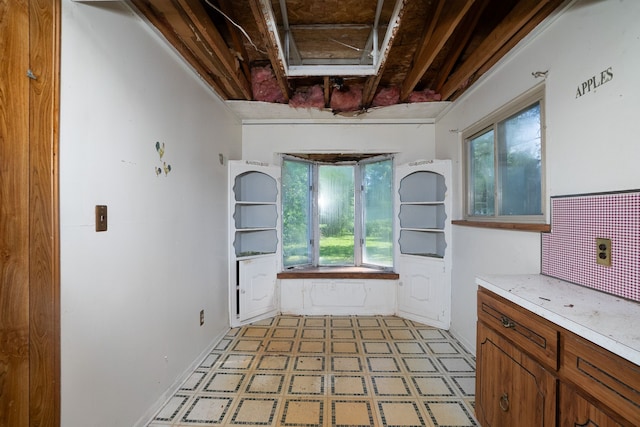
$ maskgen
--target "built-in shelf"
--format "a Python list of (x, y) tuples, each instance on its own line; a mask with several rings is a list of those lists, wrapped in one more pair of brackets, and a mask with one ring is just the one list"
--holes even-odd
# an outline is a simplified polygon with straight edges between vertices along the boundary
[(277, 312), (278, 303), (276, 274), (278, 270), (280, 217), (279, 188), (278, 180), (279, 168), (259, 161), (241, 160), (229, 160), (228, 165), (228, 181), (229, 185), (228, 200), (228, 216), (229, 264), (228, 268), (229, 290), (229, 318), (231, 326), (235, 327), (273, 315)]
[(250, 202), (275, 203), (277, 200), (277, 183), (274, 178), (264, 173), (256, 171), (249, 171), (235, 177), (235, 183), (233, 189), (236, 202)]
[(444, 258), (447, 245), (444, 231), (447, 216), (445, 204), (446, 188), (444, 175), (429, 171), (417, 171), (403, 177), (400, 182), (399, 191), (400, 200), (399, 219), (400, 228), (399, 241), (400, 254), (436, 258)]
[(278, 240), (277, 235), (278, 208), (276, 203), (278, 194), (277, 181), (272, 177), (264, 173), (256, 171), (249, 171), (236, 176), (233, 188), (235, 203), (233, 216), (235, 227), (234, 240), (233, 244), (237, 258), (243, 258), (276, 253)]
[(277, 206), (275, 204), (257, 204), (253, 203), (249, 204), (240, 203), (236, 203), (234, 215), (236, 229), (256, 229), (275, 228), (277, 224)]
[(400, 205), (400, 211), (399, 215), (400, 223), (400, 227), (403, 229), (444, 229), (445, 221), (446, 218), (445, 207), (443, 203), (411, 204), (405, 204)]

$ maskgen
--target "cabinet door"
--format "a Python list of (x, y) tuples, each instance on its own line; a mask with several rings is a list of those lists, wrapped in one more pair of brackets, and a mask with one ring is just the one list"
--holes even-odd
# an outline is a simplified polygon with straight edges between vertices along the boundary
[(611, 353), (607, 350), (571, 333), (566, 333), (562, 353), (562, 369), (563, 377), (580, 389), (583, 390), (595, 400), (602, 403), (603, 407), (609, 408), (621, 417), (629, 421), (629, 425), (640, 426), (640, 366)]
[(448, 286), (442, 260), (416, 259), (402, 256), (399, 261), (402, 266), (402, 273), (398, 288), (398, 310), (401, 315), (438, 327), (448, 327)]
[(483, 427), (551, 427), (556, 425), (556, 378), (543, 367), (518, 349), (496, 332), (479, 322), (478, 327), (478, 337), (476, 383), (476, 415)]
[(277, 308), (276, 291), (276, 263), (275, 256), (267, 256), (256, 258), (239, 261), (239, 299), (240, 305), (239, 316), (241, 322), (261, 315), (275, 314)]
[(620, 424), (600, 409), (592, 404), (576, 392), (572, 387), (561, 383), (560, 388), (559, 410), (560, 414), (560, 426), (565, 427), (617, 427), (630, 426), (633, 424)]

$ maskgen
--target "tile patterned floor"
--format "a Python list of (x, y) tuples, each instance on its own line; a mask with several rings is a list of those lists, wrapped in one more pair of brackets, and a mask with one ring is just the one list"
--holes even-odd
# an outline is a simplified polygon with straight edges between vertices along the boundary
[(474, 404), (475, 357), (447, 332), (397, 317), (329, 316), (308, 317), (279, 316), (230, 331), (157, 414), (148, 426), (284, 426), (288, 427), (409, 426), (457, 427), (478, 425), (473, 416)]

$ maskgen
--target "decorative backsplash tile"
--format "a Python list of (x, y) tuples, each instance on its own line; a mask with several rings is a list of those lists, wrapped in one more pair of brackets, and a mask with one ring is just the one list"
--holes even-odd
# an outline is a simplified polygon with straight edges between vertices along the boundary
[[(558, 197), (551, 198), (552, 220), (552, 231), (542, 235), (542, 274), (547, 275), (636, 301), (640, 301), (640, 191)], [(611, 240), (611, 266), (598, 265), (596, 261), (598, 256), (596, 238), (606, 238)]]

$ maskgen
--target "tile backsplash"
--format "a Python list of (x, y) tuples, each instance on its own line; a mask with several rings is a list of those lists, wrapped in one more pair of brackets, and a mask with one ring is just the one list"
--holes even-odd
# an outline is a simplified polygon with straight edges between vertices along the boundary
[[(542, 235), (542, 274), (557, 278), (636, 301), (640, 301), (640, 191), (556, 197), (551, 198), (552, 222), (552, 231)], [(606, 238), (611, 240), (611, 266), (598, 265), (596, 238)]]

